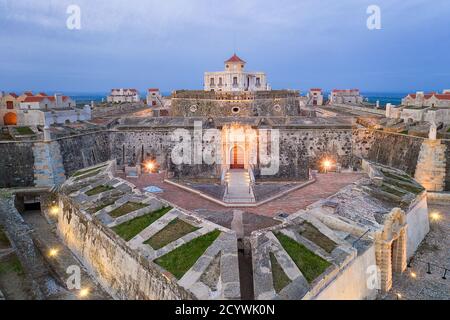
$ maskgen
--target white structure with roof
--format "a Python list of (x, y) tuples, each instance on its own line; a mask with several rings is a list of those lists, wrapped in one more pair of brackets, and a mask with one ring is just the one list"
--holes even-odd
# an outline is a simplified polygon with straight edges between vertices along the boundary
[(360, 93), (360, 89), (336, 89), (331, 92), (331, 93), (329, 97), (329, 100), (331, 104), (360, 104), (363, 102), (363, 98)]
[(425, 94), (424, 92), (418, 92), (415, 94), (409, 94), (404, 98), (402, 100), (402, 105), (406, 106), (423, 107), (450, 107), (450, 89), (446, 89), (441, 94), (437, 93), (429, 93)]
[(234, 54), (231, 58), (224, 62), (225, 66), (224, 71), (214, 72), (205, 72), (204, 77), (204, 91), (222, 91), (226, 92), (243, 91), (263, 91), (270, 90), (267, 80), (266, 74), (263, 72), (246, 72), (245, 69), (246, 62)]
[(135, 89), (127, 89), (121, 88), (119, 89), (112, 89), (110, 94), (107, 98), (107, 102), (114, 103), (134, 102), (138, 102), (140, 101), (140, 97), (139, 92)]

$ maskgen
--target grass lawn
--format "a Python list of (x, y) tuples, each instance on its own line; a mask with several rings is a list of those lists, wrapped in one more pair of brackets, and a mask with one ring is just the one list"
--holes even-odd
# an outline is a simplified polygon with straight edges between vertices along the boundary
[(104, 185), (100, 185), (90, 190), (85, 193), (87, 196), (91, 196), (99, 194), (104, 192), (109, 191), (114, 189), (113, 187)]
[(168, 225), (145, 242), (144, 243), (149, 245), (155, 250), (157, 250), (164, 247), (168, 244), (186, 235), (199, 229), (199, 228), (193, 226), (177, 218), (169, 223)]
[(31, 129), (28, 127), (18, 127), (16, 128), (15, 128), (18, 134), (23, 135), (32, 135), (36, 133)]
[(10, 247), (10, 243), (9, 240), (6, 235), (2, 228), (0, 228), (0, 249), (6, 249)]
[(272, 269), (272, 273), (274, 289), (275, 289), (276, 293), (278, 293), (289, 284), (291, 283), (291, 281), (285, 273), (284, 271), (276, 259), (275, 255), (271, 252), (270, 253), (270, 258)]
[(143, 208), (148, 207), (148, 204), (138, 203), (132, 202), (128, 202), (126, 203), (120, 207), (115, 209), (109, 213), (110, 216), (116, 218), (124, 215), (129, 213)]
[(73, 175), (72, 173), (72, 177), (78, 177), (86, 174), (89, 173), (96, 171), (101, 171), (99, 170), (105, 167), (105, 165), (102, 166), (96, 167), (89, 169), (76, 171)]
[(296, 264), (308, 282), (310, 283), (316, 279), (320, 275), (331, 265), (329, 262), (318, 256), (308, 249), (303, 245), (295, 241), (289, 237), (281, 233), (276, 233), (275, 235), (278, 239), (283, 247), (292, 259)]
[(119, 225), (112, 228), (114, 232), (115, 232), (126, 241), (129, 241), (141, 232), (150, 225), (163, 216), (173, 208), (171, 207), (167, 207), (161, 209), (137, 218), (131, 220)]
[(320, 232), (319, 230), (310, 223), (306, 222), (305, 222), (300, 226), (302, 227), (299, 233), (302, 236), (316, 244), (327, 252), (330, 253), (336, 248), (337, 244), (333, 241)]
[(221, 233), (218, 229), (212, 232), (194, 239), (191, 241), (181, 246), (154, 261), (156, 263), (174, 275), (177, 279), (181, 279), (183, 276), (195, 263), (204, 253), (211, 244), (218, 238)]
[(24, 271), (19, 259), (18, 260), (17, 256), (13, 255), (13, 256), (2, 261), (0, 261), (0, 275), (13, 272), (19, 275), (24, 275)]

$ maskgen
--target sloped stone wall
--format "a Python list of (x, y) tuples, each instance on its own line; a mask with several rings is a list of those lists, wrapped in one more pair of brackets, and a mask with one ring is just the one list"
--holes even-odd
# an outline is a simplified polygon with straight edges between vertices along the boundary
[(418, 137), (391, 133), (374, 130), (364, 129), (355, 129), (353, 135), (353, 153), (356, 157), (360, 157), (378, 163), (393, 167), (404, 171), (413, 176), (415, 172), (422, 143), (425, 139)]
[(116, 235), (110, 230), (105, 227), (97, 220), (83, 214), (66, 196), (60, 195), (60, 205), (62, 212), (58, 219), (57, 229), (64, 242), (77, 256), (108, 292), (116, 299), (131, 300), (188, 300), (195, 299), (192, 295), (179, 285), (170, 276), (165, 276), (160, 268), (134, 252)]

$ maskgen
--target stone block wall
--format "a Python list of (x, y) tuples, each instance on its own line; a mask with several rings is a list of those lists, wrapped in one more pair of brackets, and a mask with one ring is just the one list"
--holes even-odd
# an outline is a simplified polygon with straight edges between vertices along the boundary
[(446, 174), (446, 145), (442, 144), (440, 140), (424, 140), (424, 141), (421, 147), (415, 174), (415, 179), (428, 191), (438, 192), (444, 190)]
[(171, 277), (165, 276), (159, 267), (131, 250), (117, 235), (105, 227), (97, 220), (91, 218), (84, 214), (65, 196), (61, 195), (59, 200), (62, 212), (58, 219), (57, 229), (64, 242), (78, 257), (108, 292), (116, 299), (133, 300), (180, 300), (178, 299), (189, 300), (194, 298), (190, 293), (176, 283)]
[(0, 142), (0, 188), (20, 187), (34, 186), (34, 165), (33, 142)]
[(447, 167), (446, 170), (445, 178), (444, 183), (445, 181), (444, 191), (450, 191), (450, 140), (442, 140), (442, 145), (443, 143), (446, 147), (446, 150), (445, 155)]
[(353, 133), (353, 153), (356, 157), (360, 157), (378, 163), (393, 167), (405, 171), (413, 177), (416, 169), (420, 151), (424, 139), (419, 137), (405, 135), (385, 132), (376, 130), (362, 129), (355, 129)]

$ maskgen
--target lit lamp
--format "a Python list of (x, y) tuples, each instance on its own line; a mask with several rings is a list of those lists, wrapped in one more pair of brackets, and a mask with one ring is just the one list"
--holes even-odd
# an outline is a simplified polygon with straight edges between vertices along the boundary
[(49, 257), (56, 257), (58, 255), (59, 251), (59, 250), (55, 248), (51, 248), (53, 249), (50, 249), (49, 254), (48, 252)]
[(145, 171), (149, 173), (153, 173), (155, 171), (156, 167), (156, 165), (154, 161), (148, 160), (150, 161), (148, 161), (144, 163), (144, 167)]
[(328, 174), (328, 172), (331, 168), (332, 167), (332, 163), (329, 159), (325, 159), (325, 161), (324, 159), (322, 165), (326, 174), (327, 172)]
[(441, 218), (441, 214), (440, 216), (439, 212), (433, 211), (435, 212), (430, 213), (430, 217), (432, 221), (439, 221)]
[(80, 298), (84, 298), (88, 297), (88, 296), (90, 292), (91, 291), (87, 288), (82, 289), (80, 290), (78, 295)]
[(51, 206), (49, 211), (51, 215), (56, 216), (59, 214), (59, 207), (56, 205), (52, 205), (54, 206)]

